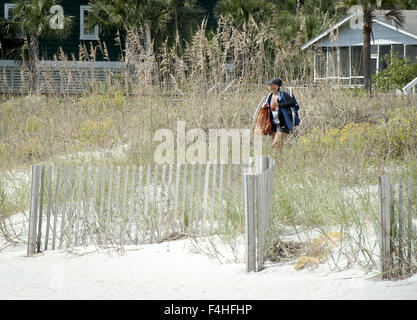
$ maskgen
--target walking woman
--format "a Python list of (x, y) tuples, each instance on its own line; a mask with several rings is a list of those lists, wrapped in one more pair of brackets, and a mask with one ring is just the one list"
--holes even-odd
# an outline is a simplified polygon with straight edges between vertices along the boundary
[(298, 125), (300, 121), (295, 109), (294, 119), (291, 108), (296, 106), (295, 99), (285, 92), (281, 91), (282, 81), (279, 77), (266, 82), (271, 92), (263, 108), (269, 109), (271, 113), (272, 131), (272, 147), (279, 151), (280, 151), (287, 136), (292, 130), (294, 125)]

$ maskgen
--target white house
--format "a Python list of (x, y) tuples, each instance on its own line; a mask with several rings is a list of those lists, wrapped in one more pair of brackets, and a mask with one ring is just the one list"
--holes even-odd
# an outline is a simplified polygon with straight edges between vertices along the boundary
[[(331, 84), (354, 86), (363, 84), (362, 51), (363, 37), (362, 28), (354, 24), (358, 21), (355, 13), (351, 13), (330, 28), (313, 38), (302, 46), (302, 50), (312, 47), (314, 50), (314, 62), (315, 66), (314, 75), (314, 82), (324, 82)], [(381, 10), (376, 12), (376, 17), (373, 22), (373, 33), (371, 36), (371, 70), (372, 74), (376, 74), (379, 70), (383, 70), (386, 66), (382, 59), (386, 55), (396, 51), (400, 58), (407, 57), (411, 60), (417, 62), (417, 10), (402, 10), (405, 18), (405, 22), (401, 28), (396, 28), (393, 22), (386, 19), (384, 15), (385, 11)]]

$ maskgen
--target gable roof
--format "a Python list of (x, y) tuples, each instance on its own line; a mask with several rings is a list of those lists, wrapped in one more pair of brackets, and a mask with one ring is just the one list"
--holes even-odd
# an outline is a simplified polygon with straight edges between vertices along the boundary
[[(385, 14), (389, 10), (377, 10), (375, 19), (372, 21), (397, 31), (413, 38), (417, 39), (417, 10), (401, 10), (405, 18), (405, 22), (401, 28), (397, 28), (392, 20), (386, 19)], [(331, 32), (336, 29), (348, 22), (356, 13), (351, 13), (331, 27), (326, 30), (302, 45), (301, 49), (304, 50), (313, 44), (325, 37)]]

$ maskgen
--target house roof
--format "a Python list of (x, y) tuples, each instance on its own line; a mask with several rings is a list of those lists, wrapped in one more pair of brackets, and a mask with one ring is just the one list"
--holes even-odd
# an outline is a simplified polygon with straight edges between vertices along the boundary
[[(394, 23), (394, 22), (385, 18), (385, 14), (389, 10), (376, 10), (376, 16), (373, 22), (380, 24), (414, 38), (417, 39), (417, 10), (401, 10), (405, 18), (405, 22), (401, 28), (397, 28)], [(304, 44), (300, 49), (304, 50), (309, 47), (313, 44), (325, 37), (331, 32), (336, 29), (348, 22), (356, 13), (351, 13), (337, 23)]]
[[(417, 35), (417, 10), (401, 10), (404, 16), (405, 20), (405, 21), (401, 29), (410, 33), (414, 35)], [(390, 24), (390, 25), (395, 27), (395, 24), (391, 21), (386, 19), (385, 14), (389, 11), (387, 10), (379, 10), (377, 11), (376, 12), (376, 19), (383, 22)]]

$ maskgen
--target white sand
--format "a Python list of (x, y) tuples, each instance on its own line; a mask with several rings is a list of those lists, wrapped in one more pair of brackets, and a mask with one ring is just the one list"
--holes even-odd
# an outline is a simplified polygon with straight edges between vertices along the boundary
[(120, 256), (114, 253), (110, 255), (106, 252), (97, 252), (94, 247), (81, 250), (82, 255), (76, 255), (60, 251), (49, 251), (34, 257), (25, 257), (26, 246), (22, 245), (7, 248), (0, 253), (0, 299), (160, 299), (417, 299), (417, 276), (401, 281), (391, 281), (371, 280), (360, 268), (341, 272), (329, 272), (327, 265), (321, 265), (318, 269), (295, 271), (292, 264), (287, 263), (275, 264), (258, 273), (245, 274), (243, 264), (222, 264), (204, 255), (191, 253), (188, 240), (181, 240), (168, 243), (140, 246), (128, 246), (125, 255)]

